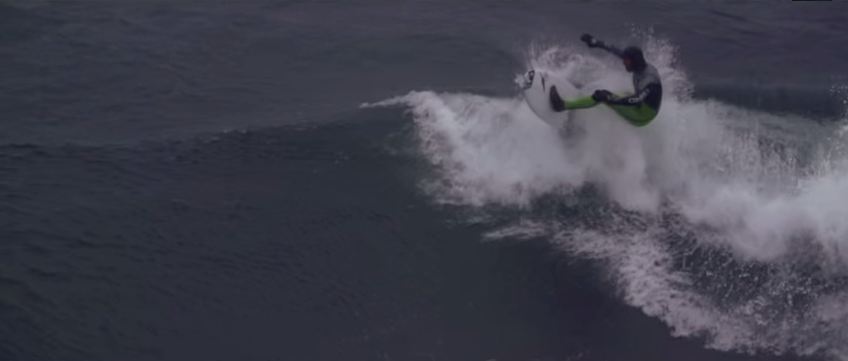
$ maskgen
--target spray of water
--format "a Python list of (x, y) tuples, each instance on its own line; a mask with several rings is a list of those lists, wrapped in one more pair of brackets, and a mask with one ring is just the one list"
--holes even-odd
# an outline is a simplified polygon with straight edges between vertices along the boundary
[[(492, 231), (488, 237), (513, 239), (525, 235), (547, 235), (553, 244), (578, 256), (602, 260), (616, 281), (626, 302), (667, 323), (676, 335), (705, 337), (708, 345), (719, 349), (755, 352), (822, 354), (848, 360), (848, 293), (848, 162), (846, 128), (796, 116), (773, 114), (691, 97), (692, 85), (676, 66), (674, 48), (667, 42), (649, 38), (644, 47), (649, 61), (659, 69), (667, 92), (658, 118), (649, 127), (632, 128), (604, 106), (573, 112), (565, 129), (553, 129), (536, 117), (519, 96), (512, 99), (419, 91), (365, 106), (406, 106), (415, 124), (421, 152), (438, 170), (424, 188), (438, 201), (483, 208), (494, 204), (530, 211), (539, 199), (572, 199), (572, 207), (597, 207), (597, 202), (583, 205), (574, 194), (590, 186), (612, 211), (605, 213), (604, 222), (582, 222), (578, 219), (546, 215)], [(602, 88), (625, 92), (629, 85), (628, 76), (614, 60), (568, 48), (551, 47), (529, 52), (528, 66), (561, 74), (586, 91)]]

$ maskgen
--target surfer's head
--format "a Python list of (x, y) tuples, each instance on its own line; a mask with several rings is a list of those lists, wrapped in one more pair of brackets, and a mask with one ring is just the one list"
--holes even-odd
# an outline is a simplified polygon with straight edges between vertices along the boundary
[(622, 61), (625, 67), (628, 72), (640, 71), (645, 68), (646, 64), (643, 54), (640, 48), (635, 46), (631, 46), (623, 50), (622, 54)]

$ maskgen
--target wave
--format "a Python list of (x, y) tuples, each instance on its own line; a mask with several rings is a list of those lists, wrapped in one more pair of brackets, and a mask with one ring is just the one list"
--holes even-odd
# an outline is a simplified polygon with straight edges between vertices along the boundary
[[(567, 127), (555, 130), (536, 118), (520, 97), (497, 98), (472, 94), (419, 91), (362, 106), (367, 107), (407, 106), (415, 126), (420, 152), (438, 171), (421, 186), (435, 201), (466, 206), (485, 212), (490, 206), (511, 207), (526, 213), (519, 222), (494, 228), (487, 236), (498, 240), (545, 235), (555, 247), (602, 262), (622, 292), (624, 301), (665, 322), (677, 336), (703, 337), (710, 348), (748, 352), (817, 354), (848, 360), (848, 310), (840, 306), (848, 300), (848, 224), (848, 204), (843, 201), (848, 192), (848, 128), (845, 123), (745, 108), (710, 99), (693, 99), (693, 86), (677, 63), (673, 44), (652, 38), (645, 41), (646, 56), (660, 71), (667, 93), (658, 118), (647, 128), (632, 128), (604, 106), (570, 113)], [(594, 89), (627, 90), (630, 81), (618, 64), (575, 48), (555, 47), (529, 51), (528, 66), (561, 73), (588, 93)], [(533, 212), (540, 202), (553, 199), (574, 212)], [(588, 190), (597, 194), (591, 199), (581, 196)]]

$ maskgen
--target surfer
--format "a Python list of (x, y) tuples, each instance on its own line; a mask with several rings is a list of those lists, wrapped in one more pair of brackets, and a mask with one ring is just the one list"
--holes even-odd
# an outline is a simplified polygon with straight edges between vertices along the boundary
[(656, 116), (659, 110), (662, 98), (662, 86), (657, 70), (645, 61), (643, 54), (640, 48), (633, 46), (628, 47), (622, 50), (601, 41), (588, 34), (583, 34), (580, 39), (591, 48), (601, 48), (621, 58), (626, 70), (634, 74), (632, 78), (635, 94), (628, 96), (620, 96), (603, 89), (597, 90), (591, 96), (570, 100), (563, 100), (559, 95), (555, 87), (551, 87), (550, 96), (551, 105), (555, 111), (560, 112), (566, 110), (590, 108), (602, 103), (606, 104), (634, 126), (640, 127), (649, 124)]

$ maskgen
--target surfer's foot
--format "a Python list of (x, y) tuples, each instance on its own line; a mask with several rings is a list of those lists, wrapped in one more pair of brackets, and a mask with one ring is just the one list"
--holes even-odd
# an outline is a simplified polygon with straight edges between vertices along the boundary
[(566, 110), (565, 103), (559, 95), (557, 91), (556, 86), (552, 86), (549, 93), (550, 97), (550, 102), (552, 107), (554, 111), (559, 112)]

